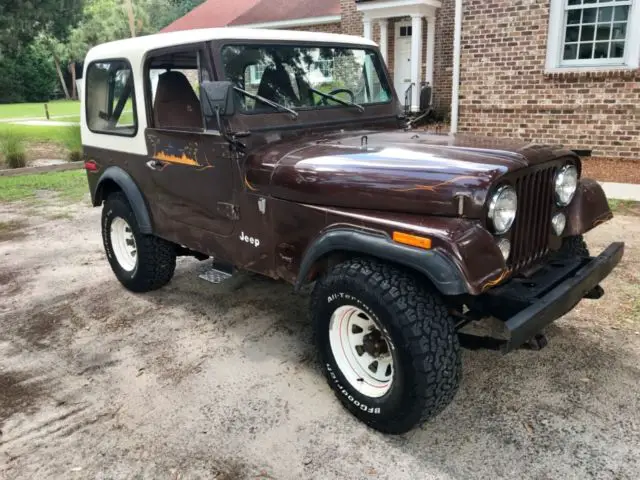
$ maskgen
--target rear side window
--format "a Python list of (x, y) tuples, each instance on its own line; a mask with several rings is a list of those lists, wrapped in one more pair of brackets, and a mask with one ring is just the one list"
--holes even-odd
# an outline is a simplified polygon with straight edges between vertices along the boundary
[(127, 136), (134, 136), (137, 131), (137, 119), (135, 109), (135, 102), (133, 74), (129, 63), (123, 60), (112, 60), (92, 63), (88, 68), (85, 82), (86, 98), (86, 107), (87, 125), (92, 132)]

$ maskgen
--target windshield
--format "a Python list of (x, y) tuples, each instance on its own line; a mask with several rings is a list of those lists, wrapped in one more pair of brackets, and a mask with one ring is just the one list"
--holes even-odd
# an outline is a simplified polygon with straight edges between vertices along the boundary
[[(359, 106), (390, 102), (392, 95), (376, 51), (361, 48), (266, 45), (229, 45), (221, 49), (226, 78), (240, 88), (250, 93), (295, 110)], [(236, 99), (244, 112), (255, 113), (274, 112), (273, 108), (260, 101), (238, 93)]]

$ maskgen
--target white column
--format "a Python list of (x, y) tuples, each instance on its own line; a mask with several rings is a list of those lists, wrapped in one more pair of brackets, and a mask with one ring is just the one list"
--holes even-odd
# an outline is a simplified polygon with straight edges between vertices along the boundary
[(423, 15), (412, 15), (411, 60), (411, 82), (413, 83), (411, 111), (419, 111), (419, 106), (420, 88), (422, 56), (422, 27)]
[(373, 37), (372, 27), (372, 23), (370, 19), (364, 18), (363, 21), (364, 32), (363, 34), (364, 38), (368, 39), (372, 39)]
[(386, 63), (388, 59), (388, 19), (381, 19), (378, 23), (380, 30), (380, 42), (379, 44), (382, 55), (385, 62)]

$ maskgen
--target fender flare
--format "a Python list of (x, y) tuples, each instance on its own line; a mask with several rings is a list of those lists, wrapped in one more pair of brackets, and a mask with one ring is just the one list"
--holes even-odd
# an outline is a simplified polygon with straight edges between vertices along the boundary
[(459, 268), (446, 254), (438, 250), (425, 250), (393, 242), (388, 235), (372, 233), (350, 228), (340, 228), (325, 232), (312, 243), (306, 250), (301, 261), (300, 268), (294, 287), (296, 292), (302, 287), (314, 263), (319, 259), (329, 253), (336, 251), (347, 251), (375, 257), (387, 261), (399, 264), (424, 274), (443, 295), (448, 296), (459, 295), (468, 293), (465, 281)]
[(104, 199), (103, 196), (103, 188), (106, 181), (112, 181), (118, 185), (128, 199), (137, 221), (140, 232), (148, 235), (152, 233), (152, 227), (150, 215), (144, 198), (140, 189), (131, 176), (121, 168), (116, 166), (110, 166), (104, 172), (98, 181), (96, 188), (96, 194), (93, 202), (95, 207), (100, 205)]

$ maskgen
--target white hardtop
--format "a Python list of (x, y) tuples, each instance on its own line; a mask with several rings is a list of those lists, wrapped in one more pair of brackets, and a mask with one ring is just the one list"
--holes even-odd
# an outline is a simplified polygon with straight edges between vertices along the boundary
[(157, 49), (190, 44), (214, 40), (221, 40), (280, 41), (305, 43), (314, 42), (345, 44), (357, 46), (376, 46), (375, 42), (364, 38), (350, 35), (284, 30), (260, 29), (228, 27), (222, 28), (199, 29), (156, 34), (115, 41), (99, 45), (91, 49), (88, 53), (85, 60), (87, 64), (91, 62), (103, 59), (142, 57), (148, 52)]

